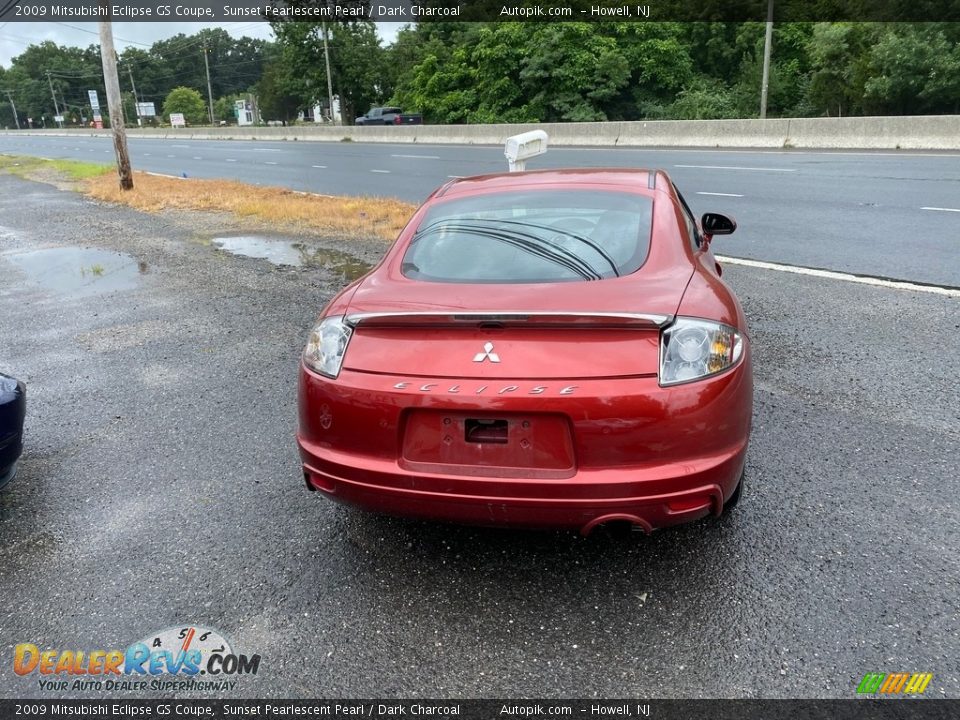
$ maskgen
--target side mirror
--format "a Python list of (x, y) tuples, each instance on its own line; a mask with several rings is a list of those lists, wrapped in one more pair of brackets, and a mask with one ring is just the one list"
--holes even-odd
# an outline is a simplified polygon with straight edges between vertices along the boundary
[(737, 224), (734, 218), (718, 213), (704, 213), (701, 219), (701, 226), (704, 233), (711, 236), (716, 235), (728, 235), (733, 233), (737, 228)]

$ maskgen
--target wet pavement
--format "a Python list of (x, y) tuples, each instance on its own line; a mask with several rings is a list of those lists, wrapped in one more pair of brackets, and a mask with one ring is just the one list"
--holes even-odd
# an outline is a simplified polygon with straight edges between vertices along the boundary
[[(297, 364), (306, 335), (319, 310), (345, 280), (340, 256), (313, 262), (285, 263), (236, 255), (212, 240), (250, 236), (342, 254), (347, 247), (251, 232), (219, 218), (147, 215), (99, 204), (51, 188), (0, 174), (0, 369), (28, 382), (26, 447), (17, 479), (0, 494), (0, 691), (3, 697), (100, 697), (97, 693), (41, 690), (37, 675), (16, 676), (11, 661), (16, 644), (75, 650), (114, 649), (182, 626), (216, 630), (238, 652), (262, 655), (259, 671), (220, 691), (180, 691), (184, 696), (327, 697), (851, 697), (865, 672), (932, 672), (927, 695), (960, 697), (960, 511), (958, 362), (949, 340), (959, 332), (957, 299), (730, 266), (726, 271), (750, 318), (756, 381), (754, 426), (744, 499), (732, 515), (650, 535), (534, 533), (409, 522), (352, 512), (304, 490), (295, 444)], [(376, 261), (370, 245), (357, 244), (357, 263)], [(139, 699), (161, 691), (118, 690), (114, 695)], [(68, 294), (53, 267), (80, 285)], [(58, 248), (62, 258), (46, 264), (33, 259)]]
[(82, 297), (116, 291), (136, 288), (139, 274), (147, 272), (146, 263), (138, 264), (129, 255), (92, 248), (68, 247), (52, 247), (35, 250), (3, 253), (4, 258), (26, 275), (26, 281), (56, 294), (66, 301)]
[(266, 260), (275, 265), (295, 267), (312, 266), (340, 274), (348, 281), (358, 278), (370, 269), (371, 264), (360, 259), (349, 253), (329, 248), (316, 247), (302, 241), (259, 235), (246, 235), (248, 236), (216, 237), (211, 239), (211, 243), (218, 248), (235, 255)]

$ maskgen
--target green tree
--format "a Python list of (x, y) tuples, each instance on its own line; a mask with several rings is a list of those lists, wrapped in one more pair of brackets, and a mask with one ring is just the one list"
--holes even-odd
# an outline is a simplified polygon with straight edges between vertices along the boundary
[[(614, 38), (606, 36), (593, 25), (586, 23), (529, 24), (516, 23), (491, 23), (467, 28), (451, 24), (422, 31), (429, 50), (404, 78), (400, 79), (394, 97), (401, 105), (422, 111), (431, 122), (515, 122), (607, 119), (609, 105), (628, 81), (630, 73), (627, 60)], [(455, 38), (456, 45), (446, 46), (446, 38)]]
[[(207, 96), (207, 79), (204, 57), (209, 65), (211, 86), (214, 97), (221, 97), (246, 91), (260, 79), (271, 44), (265, 41), (243, 37), (234, 38), (221, 28), (205, 28), (193, 35), (180, 34), (154, 43), (148, 51), (132, 48), (124, 51), (120, 64), (127, 64), (133, 71), (139, 95), (146, 100), (158, 101), (175, 86), (192, 87)], [(121, 84), (126, 69), (121, 67)]]
[(942, 29), (934, 25), (904, 25), (891, 30), (870, 49), (869, 60), (872, 72), (864, 84), (863, 102), (865, 111), (880, 114), (954, 113), (960, 111), (960, 45), (949, 40)]
[(182, 113), (189, 124), (196, 125), (209, 123), (208, 109), (200, 93), (192, 88), (178, 87), (169, 92), (163, 104), (163, 114), (167, 122), (171, 113)]
[(809, 65), (808, 85), (801, 112), (806, 115), (857, 115), (862, 113), (864, 85), (871, 73), (868, 60), (870, 47), (878, 42), (884, 32), (883, 25), (866, 23), (824, 23), (815, 23), (807, 43), (807, 54)]
[(237, 120), (235, 110), (235, 102), (245, 98), (240, 94), (233, 94), (217, 99), (214, 103), (214, 114), (215, 122), (225, 122), (229, 124), (236, 124)]
[(695, 79), (693, 64), (685, 38), (685, 25), (678, 23), (645, 23), (632, 22), (605, 24), (598, 26), (615, 39), (625, 58), (630, 70), (629, 78), (609, 104), (608, 116), (612, 119), (634, 120), (658, 114), (663, 106), (672, 103), (677, 97), (679, 92)]
[(471, 112), (477, 106), (475, 73), (470, 66), (468, 49), (459, 47), (443, 60), (434, 54), (429, 55), (413, 69), (413, 73), (406, 84), (406, 89), (395, 96), (403, 108), (420, 110), (429, 122), (449, 124), (465, 123), (469, 121)]
[[(0, 127), (12, 129), (16, 127), (16, 123), (14, 117), (12, 109), (9, 102), (9, 98), (5, 94), (0, 94)], [(6, 69), (0, 66), (0, 90), (5, 90), (10, 84), (9, 74)]]
[[(477, 76), (471, 54), (485, 31), (489, 31), (489, 25), (477, 23), (448, 23), (439, 22), (421, 24), (397, 35), (402, 45), (396, 51), (398, 58), (407, 58), (404, 70), (393, 78), (394, 91), (389, 103), (414, 112), (421, 112), (428, 123), (449, 123), (482, 122), (487, 120), (470, 114), (478, 106), (477, 91)], [(387, 51), (388, 59), (393, 54), (392, 49)], [(505, 68), (501, 68), (504, 75), (509, 71)]]
[(84, 49), (72, 47), (61, 47), (49, 41), (29, 46), (21, 55), (13, 58), (3, 89), (10, 89), (15, 98), (18, 111), (24, 116), (34, 118), (34, 126), (41, 126), (41, 117), (47, 117), (50, 124), (55, 113), (55, 105), (51, 91), (52, 84), (57, 106), (68, 115), (73, 107), (78, 110), (88, 107), (87, 90), (92, 89), (97, 90), (101, 99), (105, 101), (98, 47), (92, 46)]
[(306, 103), (300, 99), (306, 94), (302, 78), (294, 76), (291, 67), (281, 61), (268, 63), (262, 77), (256, 87), (260, 113), (265, 121), (279, 120), (285, 123), (290, 122), (296, 118), (300, 109), (306, 107)]
[(505, 23), (498, 26), (483, 26), (473, 39), (474, 46), (469, 55), (469, 61), (459, 68), (462, 98), (454, 97), (449, 99), (458, 103), (461, 99), (467, 104), (463, 109), (468, 123), (529, 122), (539, 119), (537, 110), (533, 106), (527, 93), (522, 74), (527, 65), (526, 55), (529, 50), (529, 40), (521, 23)]
[(700, 76), (689, 83), (687, 87), (680, 91), (675, 101), (666, 106), (660, 114), (661, 119), (722, 119), (738, 117), (735, 99), (732, 92), (720, 81), (712, 77)]
[(630, 76), (630, 68), (615, 39), (600, 34), (594, 25), (587, 23), (536, 24), (536, 30), (530, 36), (529, 55), (520, 76), (535, 112), (543, 121), (600, 121), (609, 119), (604, 107), (626, 84)]
[[(375, 23), (366, 21), (352, 22), (326, 23), (333, 92), (340, 97), (341, 111), (344, 121), (348, 123), (371, 106), (382, 102), (394, 91), (384, 83), (383, 67), (385, 54), (376, 31)], [(323, 43), (323, 23), (309, 21), (271, 21), (281, 52), (282, 61), (298, 79), (296, 83), (284, 82), (282, 88), (284, 93), (298, 96), (300, 107), (308, 107), (327, 98), (327, 82)], [(275, 77), (280, 73), (274, 68)]]

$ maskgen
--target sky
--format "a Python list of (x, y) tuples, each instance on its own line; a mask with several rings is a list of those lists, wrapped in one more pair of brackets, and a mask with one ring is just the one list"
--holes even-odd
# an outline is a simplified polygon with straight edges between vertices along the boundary
[[(49, 22), (38, 23), (10, 22), (0, 24), (0, 65), (9, 69), (11, 59), (20, 54), (30, 45), (49, 40), (61, 46), (87, 47), (92, 44), (99, 44), (98, 26), (96, 22), (78, 22), (69, 23)], [(130, 46), (146, 49), (155, 42), (178, 34), (191, 35), (206, 27), (221, 27), (233, 36), (269, 39), (274, 38), (267, 21), (254, 22), (245, 21), (222, 23), (113, 22), (115, 48), (119, 52)], [(377, 23), (378, 32), (385, 43), (392, 42), (401, 23)]]

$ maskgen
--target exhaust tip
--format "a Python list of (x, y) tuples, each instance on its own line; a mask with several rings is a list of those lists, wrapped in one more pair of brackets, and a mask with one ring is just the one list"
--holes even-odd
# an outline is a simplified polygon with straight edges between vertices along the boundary
[(580, 534), (585, 537), (598, 527), (602, 525), (614, 523), (628, 523), (633, 531), (641, 531), (648, 534), (652, 533), (653, 528), (649, 522), (639, 516), (628, 514), (616, 513), (599, 516), (590, 521), (580, 529)]

